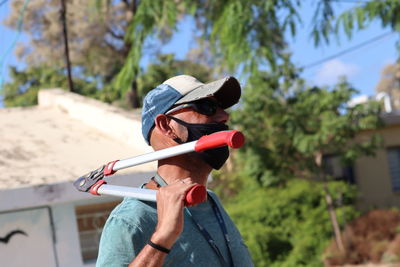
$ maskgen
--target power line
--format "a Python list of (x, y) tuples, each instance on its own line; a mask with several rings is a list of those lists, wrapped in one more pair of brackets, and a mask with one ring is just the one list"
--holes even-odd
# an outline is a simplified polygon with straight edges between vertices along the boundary
[[(17, 24), (17, 32), (11, 44), (6, 51), (0, 58), (0, 92), (2, 91), (3, 87), (3, 67), (5, 62), (8, 57), (12, 52), (21, 33), (22, 29), (23, 21), (23, 17), (27, 6), (29, 2), (29, 0), (25, 0), (23, 7), (21, 9)], [(6, 0), (4, 0), (1, 4), (5, 3)]]
[(397, 32), (388, 32), (384, 34), (383, 34), (366, 41), (362, 43), (349, 48), (344, 50), (340, 52), (330, 56), (317, 61), (306, 65), (301, 68), (305, 69), (310, 68), (321, 64), (326, 62), (330, 60), (359, 49), (363, 47), (379, 40), (396, 33)]

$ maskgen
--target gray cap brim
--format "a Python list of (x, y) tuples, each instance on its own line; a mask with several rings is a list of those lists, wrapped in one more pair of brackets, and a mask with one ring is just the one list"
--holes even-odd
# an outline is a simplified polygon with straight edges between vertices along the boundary
[(241, 96), (241, 87), (239, 83), (236, 78), (230, 76), (219, 80), (205, 84), (194, 89), (177, 101), (175, 104), (181, 104), (191, 102), (205, 98), (210, 97), (215, 97), (221, 105), (223, 109), (229, 108), (238, 102)]

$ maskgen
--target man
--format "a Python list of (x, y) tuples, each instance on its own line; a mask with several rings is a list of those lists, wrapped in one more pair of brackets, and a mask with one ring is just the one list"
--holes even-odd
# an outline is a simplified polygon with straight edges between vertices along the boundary
[[(225, 211), (216, 195), (208, 190), (207, 201), (192, 207), (184, 207), (184, 198), (189, 189), (196, 184), (206, 185), (211, 169), (220, 169), (230, 155), (227, 146), (199, 153), (195, 152), (164, 159), (158, 162), (157, 173), (145, 187), (158, 190), (156, 203), (141, 201), (128, 197), (110, 214), (103, 231), (100, 244), (97, 266), (225, 266), (252, 266), (250, 255), (237, 229)], [(148, 93), (144, 100), (142, 115), (142, 132), (146, 142), (152, 146), (155, 151), (196, 140), (202, 136), (228, 129), (226, 125), (229, 117), (225, 110), (238, 102), (241, 94), (240, 85), (235, 78), (229, 77), (206, 84), (201, 83), (192, 76), (182, 75), (169, 79)]]

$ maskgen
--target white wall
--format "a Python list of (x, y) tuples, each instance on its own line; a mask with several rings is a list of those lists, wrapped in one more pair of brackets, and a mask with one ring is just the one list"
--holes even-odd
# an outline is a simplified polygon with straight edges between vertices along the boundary
[[(34, 233), (45, 232), (47, 240), (50, 242), (44, 256), (48, 258), (55, 258), (59, 267), (94, 267), (96, 264), (83, 264), (81, 253), (77, 223), (75, 212), (75, 206), (105, 202), (122, 199), (118, 197), (100, 196), (94, 196), (88, 193), (80, 192), (73, 187), (72, 182), (62, 182), (64, 183), (17, 188), (5, 190), (0, 190), (0, 226), (0, 236), (16, 229), (12, 227), (9, 229), (8, 225), (13, 226), (16, 223), (1, 224), (2, 220), (11, 220), (15, 217), (15, 222), (19, 221), (24, 223), (23, 228), (35, 229)], [(155, 174), (152, 172), (142, 172), (126, 175), (119, 175), (113, 176), (110, 180), (110, 184), (117, 184), (123, 186), (137, 187), (150, 179)], [(20, 212), (27, 210), (43, 210), (50, 209), (50, 215), (45, 218), (45, 222), (37, 223), (29, 216), (22, 220), (18, 217)], [(33, 257), (35, 253), (35, 249), (27, 249), (23, 252), (25, 258)], [(23, 267), (28, 266), (24, 263), (18, 263), (8, 267)], [(16, 255), (20, 255), (20, 249), (9, 249)], [(17, 236), (16, 240), (23, 243), (23, 236)], [(52, 235), (56, 238), (53, 240)]]
[(0, 213), (0, 235), (1, 239), (0, 246), (0, 265), (3, 267), (16, 267), (31, 266), (52, 267), (56, 266), (56, 257), (54, 247), (53, 231), (52, 230), (50, 216), (50, 209), (47, 207), (37, 207), (39, 208), (29, 209)]
[[(75, 206), (114, 200), (119, 198), (113, 197), (95, 196), (77, 191), (73, 186), (71, 181), (65, 182), (0, 190), (0, 214), (3, 214), (3, 221), (13, 219), (25, 222), (24, 227), (28, 229), (31, 225), (36, 232), (45, 231), (51, 248), (46, 249), (45, 255), (50, 258), (55, 259), (58, 267), (91, 267), (95, 264), (83, 264), (81, 253), (75, 210)], [(146, 153), (151, 151), (150, 147), (145, 144), (141, 132), (141, 123), (138, 114), (134, 114), (88, 98), (59, 89), (49, 89), (39, 91), (39, 106), (57, 108), (67, 113), (73, 118), (95, 128), (108, 135), (123, 141), (136, 148), (139, 153)], [(139, 172), (120, 175), (114, 175), (109, 180), (109, 184), (137, 187), (148, 180), (155, 173), (151, 172)], [(22, 220), (17, 216), (26, 210), (50, 211), (49, 215), (42, 215), (44, 222), (40, 224), (35, 224), (33, 218), (28, 217)], [(34, 256), (29, 254), (29, 249), (22, 255), (27, 259)], [(0, 224), (0, 229), (7, 233), (11, 230)], [(19, 249), (13, 248), (11, 252), (18, 256)], [(24, 236), (17, 236), (16, 240), (22, 242)], [(6, 214), (15, 214), (10, 217)]]
[(79, 237), (78, 232), (75, 213), (74, 208), (74, 204), (71, 202), (67, 203), (51, 206), (52, 214), (54, 223), (55, 235), (56, 242), (55, 245), (56, 251), (59, 267), (84, 266), (82, 263), (82, 259), (80, 249)]
[(103, 198), (92, 199), (76, 202), (63, 203), (51, 206), (52, 214), (54, 222), (56, 241), (55, 246), (58, 262), (58, 267), (95, 267), (95, 262), (84, 264), (82, 259), (76, 215), (75, 214), (75, 206), (116, 200), (119, 198), (113, 197), (101, 197)]

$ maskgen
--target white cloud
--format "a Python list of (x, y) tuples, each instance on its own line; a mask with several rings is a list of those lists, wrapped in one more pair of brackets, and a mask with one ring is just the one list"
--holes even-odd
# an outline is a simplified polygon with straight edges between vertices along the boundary
[(337, 59), (333, 59), (323, 64), (322, 66), (316, 73), (314, 80), (315, 83), (320, 86), (327, 85), (332, 85), (338, 82), (339, 77), (344, 76), (349, 80), (355, 76), (359, 72), (359, 68), (356, 64), (346, 63)]

